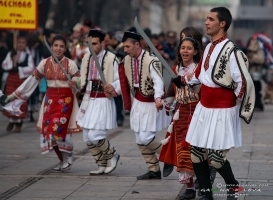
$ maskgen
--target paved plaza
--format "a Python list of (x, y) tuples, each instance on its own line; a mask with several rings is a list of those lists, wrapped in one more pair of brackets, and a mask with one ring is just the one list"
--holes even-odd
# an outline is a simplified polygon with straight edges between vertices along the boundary
[[(129, 127), (129, 116), (127, 116), (123, 127), (114, 130), (108, 131), (108, 138), (115, 147), (121, 157), (116, 170), (107, 175), (93, 176), (89, 176), (89, 171), (97, 168), (94, 160), (82, 139), (81, 133), (74, 135), (75, 157), (73, 165), (71, 170), (63, 173), (54, 173), (49, 170), (58, 163), (58, 159), (53, 151), (43, 156), (40, 151), (40, 146), (39, 135), (36, 131), (35, 122), (27, 122), (23, 124), (21, 133), (8, 132), (5, 130), (8, 122), (7, 118), (1, 114), (0, 121), (0, 199), (22, 200), (21, 199), (35, 200), (39, 199), (44, 200), (71, 200), (75, 199), (84, 200), (146, 200), (173, 200), (178, 199), (179, 193), (184, 191), (186, 187), (178, 182), (178, 173), (174, 170), (172, 174), (168, 177), (160, 180), (137, 180), (136, 176), (146, 172), (147, 168), (145, 163), (135, 142), (135, 137), (132, 130)], [(273, 200), (273, 105), (266, 105), (265, 112), (255, 111), (252, 121), (249, 125), (242, 121), (243, 133), (243, 147), (236, 149), (232, 149), (227, 156), (232, 166), (235, 176), (239, 181), (241, 185), (240, 199), (253, 200)], [(224, 184), (223, 179), (217, 175), (213, 188), (215, 200), (220, 200), (225, 199)], [(164, 139), (165, 131), (159, 131), (157, 136)], [(161, 163), (161, 170), (164, 165)], [(35, 116), (37, 120), (37, 112)]]

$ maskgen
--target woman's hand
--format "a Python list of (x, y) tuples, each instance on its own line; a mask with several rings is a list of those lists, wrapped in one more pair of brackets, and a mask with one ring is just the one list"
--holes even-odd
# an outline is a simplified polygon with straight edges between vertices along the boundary
[(14, 94), (9, 94), (11, 95), (8, 95), (5, 101), (5, 103), (8, 103), (14, 100), (16, 97)]
[(72, 89), (76, 88), (76, 81), (74, 80), (70, 80), (68, 83), (69, 87)]
[(192, 73), (188, 75), (187, 78), (189, 81), (191, 80), (194, 75), (194, 73)]

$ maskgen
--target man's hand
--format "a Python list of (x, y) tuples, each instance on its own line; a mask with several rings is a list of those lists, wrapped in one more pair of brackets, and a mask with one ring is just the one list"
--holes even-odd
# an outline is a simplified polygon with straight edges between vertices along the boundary
[(14, 100), (16, 97), (14, 94), (9, 94), (11, 95), (8, 95), (5, 101), (5, 103), (8, 103)]
[(155, 101), (156, 106), (157, 110), (158, 111), (163, 109), (163, 105), (160, 98), (157, 98)]
[(114, 87), (110, 84), (106, 84), (108, 85), (102, 86), (104, 87), (104, 91), (110, 93), (113, 91), (114, 91)]
[(183, 86), (182, 83), (181, 76), (178, 75), (177, 77), (172, 79), (172, 82), (179, 88), (181, 88)]
[(112, 95), (110, 93), (106, 92), (104, 92), (105, 96), (109, 99), (113, 98), (112, 97)]
[(114, 88), (111, 84), (108, 84), (102, 87), (104, 87), (104, 92), (109, 94), (113, 97), (117, 96), (117, 95)]

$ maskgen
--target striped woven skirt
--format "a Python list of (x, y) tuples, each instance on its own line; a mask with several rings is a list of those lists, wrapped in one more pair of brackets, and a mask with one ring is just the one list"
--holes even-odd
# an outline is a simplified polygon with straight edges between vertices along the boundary
[(190, 146), (185, 140), (188, 129), (189, 123), (189, 117), (193, 114), (195, 107), (197, 103), (185, 104), (180, 104), (178, 102), (175, 110), (176, 112), (178, 108), (179, 110), (179, 119), (174, 121), (172, 118), (173, 126), (173, 130), (171, 134), (167, 132), (166, 137), (171, 136), (170, 140), (167, 144), (163, 146), (160, 155), (159, 160), (167, 164), (170, 164), (177, 167), (177, 172), (183, 171), (190, 172), (188, 173), (193, 173), (194, 172), (191, 160), (190, 153)]
[[(7, 78), (5, 94), (8, 95), (14, 92), (25, 80), (26, 79), (20, 79), (18, 73), (19, 72), (9, 72), (9, 74)], [(11, 117), (16, 119), (21, 118), (25, 118), (27, 114), (27, 101), (21, 105), (20, 109), (22, 112), (22, 114), (18, 116), (12, 114), (4, 110), (3, 113), (5, 115), (8, 117)]]

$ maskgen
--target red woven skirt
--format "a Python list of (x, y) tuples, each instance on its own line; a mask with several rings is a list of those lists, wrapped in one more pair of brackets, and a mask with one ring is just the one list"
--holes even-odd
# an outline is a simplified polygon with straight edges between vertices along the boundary
[(173, 133), (171, 134), (167, 132), (166, 137), (167, 138), (170, 134), (170, 140), (167, 144), (163, 146), (159, 157), (159, 160), (165, 163), (170, 164), (177, 167), (178, 172), (182, 170), (189, 172), (194, 172), (191, 160), (190, 153), (190, 144), (188, 144), (185, 140), (188, 129), (189, 124), (188, 120), (190, 115), (192, 115), (194, 111), (197, 104), (198, 103), (184, 104), (179, 104), (178, 102), (175, 112), (178, 108), (179, 110), (179, 119), (173, 122)]
[(57, 141), (65, 141), (65, 139), (69, 122), (73, 107), (73, 97), (72, 90), (69, 88), (48, 88), (46, 93), (44, 105), (44, 109), (43, 107), (44, 112), (42, 126), (42, 132), (46, 140), (47, 139), (51, 139), (48, 137), (53, 137), (55, 138), (50, 138)]
[[(6, 84), (6, 89), (5, 94), (8, 95), (14, 92), (25, 80), (26, 79), (20, 79), (18, 73), (19, 72), (9, 72), (9, 73)], [(17, 116), (10, 113), (4, 110), (3, 113), (5, 115), (9, 117), (16, 118), (25, 118), (27, 113), (27, 101), (21, 105), (20, 109), (23, 113), (21, 115)]]

